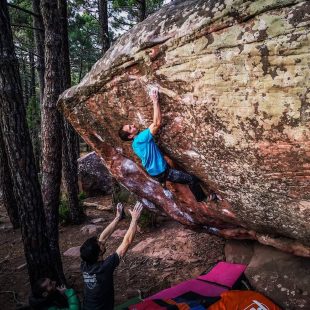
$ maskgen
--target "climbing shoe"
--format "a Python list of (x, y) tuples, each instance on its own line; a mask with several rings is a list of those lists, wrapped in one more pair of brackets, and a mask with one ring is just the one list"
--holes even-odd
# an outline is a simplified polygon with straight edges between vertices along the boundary
[(214, 192), (213, 191), (210, 195), (206, 196), (207, 197), (203, 200), (206, 202), (214, 201), (215, 202), (222, 201), (223, 199), (220, 195)]

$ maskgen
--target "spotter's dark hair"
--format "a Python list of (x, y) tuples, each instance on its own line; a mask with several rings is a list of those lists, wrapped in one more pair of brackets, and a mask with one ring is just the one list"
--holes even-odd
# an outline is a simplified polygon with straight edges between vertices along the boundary
[(96, 237), (91, 237), (84, 242), (80, 249), (80, 256), (82, 260), (89, 264), (94, 264), (98, 260), (100, 252), (100, 247)]

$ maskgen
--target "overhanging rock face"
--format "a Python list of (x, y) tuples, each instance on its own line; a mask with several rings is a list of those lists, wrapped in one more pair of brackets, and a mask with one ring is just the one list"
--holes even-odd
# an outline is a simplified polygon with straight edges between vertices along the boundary
[[(299, 255), (310, 256), (310, 229), (309, 225), (310, 205), (310, 92), (309, 87), (310, 67), (310, 3), (306, 1), (280, 0), (243, 1), (235, 0), (203, 1), (176, 1), (163, 8), (127, 33), (94, 66), (80, 84), (66, 91), (60, 98), (59, 107), (78, 132), (102, 157), (110, 172), (129, 189), (141, 197), (150, 209), (164, 211), (183, 224), (202, 227), (225, 237), (252, 238)], [(226, 201), (219, 204), (197, 203), (185, 185), (170, 185), (168, 192), (145, 174), (134, 156), (129, 143), (121, 142), (116, 133), (123, 123), (134, 123), (145, 129), (152, 121), (152, 105), (146, 91), (147, 83), (158, 83), (164, 124), (159, 137), (159, 144), (165, 154), (184, 169), (198, 176), (202, 182), (222, 194)]]

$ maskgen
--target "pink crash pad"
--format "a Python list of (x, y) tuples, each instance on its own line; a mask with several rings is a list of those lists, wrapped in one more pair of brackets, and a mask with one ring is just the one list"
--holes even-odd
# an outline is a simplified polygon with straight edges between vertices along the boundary
[(200, 276), (196, 279), (192, 279), (181, 283), (177, 285), (167, 289), (161, 291), (156, 294), (146, 298), (146, 300), (163, 299), (169, 299), (177, 297), (187, 292), (193, 292), (204, 296), (213, 297), (219, 296), (222, 292), (226, 291), (234, 285), (243, 273), (246, 268), (246, 265), (228, 263), (226, 262), (220, 262), (211, 269), (207, 274)]
[(197, 279), (214, 283), (225, 286), (229, 288), (232, 288), (233, 286), (246, 269), (246, 265), (228, 263), (226, 262), (220, 262), (209, 272), (206, 274), (198, 277)]
[(158, 293), (147, 298), (146, 299), (146, 300), (151, 299), (151, 300), (158, 299), (169, 299), (177, 297), (183, 294), (188, 292), (192, 292), (205, 296), (213, 297), (218, 296), (223, 292), (227, 290), (226, 288), (207, 283), (194, 279), (193, 279), (181, 283), (168, 289), (163, 290)]

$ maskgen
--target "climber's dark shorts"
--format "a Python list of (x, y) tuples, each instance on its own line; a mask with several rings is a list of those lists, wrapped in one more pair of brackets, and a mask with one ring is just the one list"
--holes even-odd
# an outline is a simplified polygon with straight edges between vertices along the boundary
[(165, 186), (166, 181), (171, 181), (169, 182), (184, 184), (188, 184), (191, 190), (195, 196), (197, 201), (202, 201), (205, 197), (205, 195), (202, 190), (199, 184), (199, 179), (196, 177), (186, 172), (171, 168), (169, 165), (166, 170), (162, 173), (158, 175), (152, 177), (155, 179), (165, 187)]
[(169, 170), (172, 169), (168, 166), (165, 171), (160, 174), (156, 175), (157, 176), (152, 176), (152, 178), (153, 178), (159, 182), (159, 183), (164, 184), (165, 184), (166, 181), (169, 173)]

